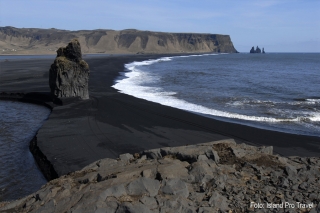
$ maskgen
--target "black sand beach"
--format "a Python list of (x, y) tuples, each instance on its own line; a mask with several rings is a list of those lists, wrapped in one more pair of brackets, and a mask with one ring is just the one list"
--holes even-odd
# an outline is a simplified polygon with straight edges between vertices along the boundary
[[(307, 136), (289, 134), (266, 130), (214, 120), (188, 112), (122, 94), (112, 87), (114, 80), (124, 68), (124, 64), (134, 61), (140, 61), (152, 58), (157, 58), (161, 55), (126, 55), (128, 56), (89, 57), (85, 59), (89, 65), (91, 71), (89, 83), (90, 99), (85, 101), (70, 99), (62, 100), (63, 105), (54, 107), (51, 115), (37, 134), (37, 145), (45, 157), (52, 165), (58, 176), (77, 170), (101, 158), (117, 158), (119, 154), (139, 152), (143, 150), (162, 147), (201, 143), (228, 138), (233, 138), (239, 143), (243, 142), (255, 145), (273, 146), (276, 153), (286, 156), (320, 156), (320, 138)], [(40, 101), (48, 102), (49, 89), (48, 80), (48, 71), (53, 60), (28, 60), (0, 62), (0, 92), (15, 93), (22, 92), (30, 95)]]

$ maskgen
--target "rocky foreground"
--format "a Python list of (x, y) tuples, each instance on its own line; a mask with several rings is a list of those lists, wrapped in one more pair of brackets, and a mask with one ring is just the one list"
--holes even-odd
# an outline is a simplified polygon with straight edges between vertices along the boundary
[(49, 182), (38, 191), (33, 194), (19, 200), (9, 203), (0, 203), (0, 212), (103, 212), (112, 213), (133, 212), (138, 213), (157, 212), (195, 212), (199, 213), (214, 212), (320, 212), (320, 158), (311, 158), (291, 157), (285, 158), (273, 154), (273, 147), (256, 147), (243, 144), (237, 144), (232, 140), (219, 141), (181, 147), (153, 149), (141, 153), (120, 155), (118, 159), (102, 159), (87, 166), (80, 171), (77, 171)]

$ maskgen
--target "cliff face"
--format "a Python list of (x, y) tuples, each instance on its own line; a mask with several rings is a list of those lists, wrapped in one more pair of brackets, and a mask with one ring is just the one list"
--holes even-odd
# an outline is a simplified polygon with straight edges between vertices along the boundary
[(54, 29), (16, 28), (12, 27), (0, 27), (0, 50), (1, 54), (55, 54), (55, 51), (73, 38), (77, 38), (80, 42), (83, 53), (179, 53), (183, 52), (188, 53), (216, 52), (227, 53), (233, 53), (237, 52), (233, 45), (229, 35), (209, 34), (187, 33), (171, 33), (131, 30), (113, 31), (115, 30), (92, 30), (70, 31)]

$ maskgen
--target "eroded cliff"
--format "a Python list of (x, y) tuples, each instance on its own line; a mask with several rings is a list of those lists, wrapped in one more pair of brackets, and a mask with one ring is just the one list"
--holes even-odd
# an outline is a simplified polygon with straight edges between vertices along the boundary
[(168, 33), (160, 32), (142, 31), (131, 29), (118, 31), (112, 30), (89, 30), (71, 31), (55, 29), (18, 28), (10, 27), (0, 27), (0, 50), (1, 54), (55, 54), (55, 51), (73, 38), (77, 38), (81, 45), (83, 53), (159, 53), (200, 53), (207, 52), (236, 53), (236, 51), (229, 35), (211, 34), (187, 33)]

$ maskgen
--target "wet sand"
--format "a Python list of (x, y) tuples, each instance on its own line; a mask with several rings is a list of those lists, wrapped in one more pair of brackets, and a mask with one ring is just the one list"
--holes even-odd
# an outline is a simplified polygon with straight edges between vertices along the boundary
[[(152, 58), (157, 58), (162, 55), (128, 55), (124, 56), (92, 57), (85, 58), (91, 69), (89, 84), (90, 99), (83, 101), (72, 99), (62, 100), (62, 106), (55, 106), (49, 118), (38, 132), (37, 137), (37, 146), (44, 156), (52, 165), (58, 176), (77, 170), (101, 158), (117, 158), (119, 154), (139, 152), (146, 149), (200, 143), (229, 138), (233, 138), (239, 143), (243, 142), (254, 145), (274, 146), (275, 153), (286, 156), (320, 156), (320, 138), (307, 136), (290, 134), (260, 129), (242, 125), (219, 121), (181, 110), (129, 96), (121, 93), (111, 87), (114, 83), (114, 79), (124, 70), (124, 64), (134, 61), (140, 61)], [(23, 92), (37, 100), (49, 102), (48, 70), (53, 60), (30, 60), (1, 62), (0, 67), (0, 92)]]

